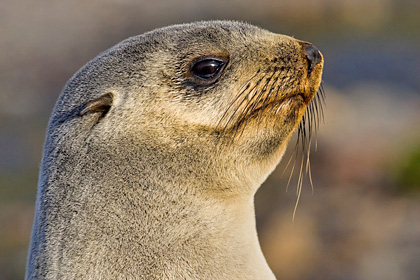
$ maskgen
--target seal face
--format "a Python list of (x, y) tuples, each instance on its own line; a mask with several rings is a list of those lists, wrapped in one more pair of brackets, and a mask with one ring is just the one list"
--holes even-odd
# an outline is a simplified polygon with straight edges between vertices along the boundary
[(255, 230), (253, 197), (257, 189), (279, 162), (292, 132), (298, 127), (307, 108), (314, 111), (321, 79), (323, 60), (321, 53), (311, 44), (287, 36), (275, 34), (248, 24), (226, 21), (213, 21), (171, 26), (128, 39), (101, 54), (86, 65), (70, 79), (60, 96), (50, 120), (40, 174), (35, 218), (27, 270), (27, 279), (76, 279), (99, 278), (175, 279), (275, 279), (262, 256)]

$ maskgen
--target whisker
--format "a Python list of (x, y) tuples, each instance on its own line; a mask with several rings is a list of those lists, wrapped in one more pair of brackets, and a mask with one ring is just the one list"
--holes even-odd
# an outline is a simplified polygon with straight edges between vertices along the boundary
[[(254, 76), (249, 79), (241, 88), (242, 90), (235, 98), (230, 104), (224, 114), (223, 114), (216, 127), (216, 131), (221, 124), (223, 120), (227, 117), (230, 110), (235, 103), (242, 97), (244, 97), (242, 99), (236, 107), (236, 108), (233, 112), (229, 117), (219, 135), (215, 146), (219, 146), (220, 141), (223, 137), (229, 125), (234, 118), (240, 107), (247, 101), (248, 97), (248, 96), (258, 85), (260, 81), (259, 79), (256, 84), (252, 87), (250, 89), (250, 86), (251, 82), (260, 71), (259, 69), (254, 75)], [(233, 137), (230, 142), (232, 143), (233, 141)]]
[(307, 159), (307, 173), (309, 178), (310, 186), (311, 184), (312, 196), (314, 193), (314, 188), (311, 172), (311, 167), (309, 157)]
[(216, 127), (216, 129), (220, 126), (222, 122), (228, 114), (233, 105), (238, 101), (240, 97), (244, 97), (232, 114), (231, 114), (222, 131), (224, 131), (228, 125), (230, 121), (236, 113), (236, 112), (242, 104), (247, 98), (246, 96), (256, 87), (254, 86), (253, 88), (249, 89), (249, 87), (251, 80), (249, 80), (246, 87), (244, 87), (244, 90), (240, 92), (230, 104), (224, 114), (223, 114)]
[[(320, 96), (321, 101), (320, 103), (321, 111), (320, 109), (321, 119), (323, 123), (324, 121), (324, 116), (323, 107), (326, 103), (325, 104), (325, 99), (326, 99), (324, 90), (322, 82), (318, 91)], [(317, 95), (318, 97), (318, 92)]]
[[(325, 94), (323, 86), (321, 84), (319, 89), (312, 101), (308, 106), (306, 111), (299, 125), (298, 132), (298, 137), (296, 145), (302, 145), (301, 164), (299, 172), (298, 182), (297, 187), (297, 197), (293, 214), (293, 220), (295, 219), (297, 208), (301, 195), (302, 188), (303, 184), (303, 165), (305, 165), (305, 173), (308, 174), (309, 182), (311, 186), (312, 194), (314, 193), (314, 186), (311, 173), (310, 155), (312, 144), (312, 139), (315, 135), (315, 149), (317, 149), (317, 134), (319, 127), (320, 121), (324, 121), (323, 107), (325, 104)], [(291, 176), (293, 173), (293, 168), (292, 170)], [(290, 181), (290, 175), (288, 185)], [(289, 164), (286, 166), (286, 169)]]
[(307, 135), (306, 130), (306, 116), (305, 114), (302, 118), (301, 125), (302, 123), (302, 131), (301, 135), (302, 145), (302, 150), (304, 153), (306, 146), (306, 139)]
[(309, 143), (312, 135), (313, 126), (313, 122), (312, 103), (310, 103), (308, 107), (306, 112), (305, 113), (307, 117), (308, 121), (308, 141)]
[(297, 187), (297, 197), (293, 213), (292, 220), (294, 221), (296, 214), (297, 209), (300, 199), (302, 190), (303, 180), (303, 156), (302, 158), (301, 163), (298, 180)]
[[(228, 113), (230, 109), (243, 94), (246, 93), (249, 88), (250, 85), (254, 78), (259, 74), (260, 70), (257, 70), (255, 74), (250, 78), (248, 80), (244, 85), (240, 88), (239, 93), (230, 104), (224, 113), (216, 126), (216, 130), (219, 127), (222, 121), (226, 116)], [(249, 90), (252, 91), (252, 90), (253, 89)], [(254, 87), (255, 89), (255, 86)]]
[(241, 118), (239, 120), (239, 124), (240, 122), (241, 126), (237, 126), (237, 128), (233, 137), (233, 139), (235, 138), (239, 130), (240, 127), (241, 129), (241, 133), (240, 131), (239, 137), (241, 137), (249, 120), (249, 118), (246, 118), (256, 107), (260, 102), (260, 100), (263, 95), (263, 91), (260, 91), (256, 97), (254, 102), (249, 102), (245, 107), (241, 114)]
[[(283, 172), (282, 175), (282, 177), (284, 173), (287, 169), (293, 157), (294, 159), (293, 165), (289, 176), (288, 182), (286, 188), (286, 192), (288, 192), (288, 190), (291, 180), (292, 176), (294, 173), (295, 166), (298, 155), (298, 142), (299, 144), (298, 140), (295, 146), (294, 151), (287, 164), (286, 167)], [(300, 128), (299, 126), (299, 130), (300, 132)]]
[(269, 88), (270, 88), (266, 95), (265, 99), (264, 100), (260, 111), (259, 112), (259, 122), (260, 124), (261, 120), (262, 113), (264, 110), (267, 104), (268, 100), (272, 99), (271, 93), (272, 93), (275, 88), (274, 85), (275, 84), (277, 83), (279, 77), (277, 76), (273, 79), (272, 79), (276, 73), (275, 71), (274, 71), (272, 76), (270, 77), (268, 82), (264, 88), (263, 87), (263, 91), (266, 91), (268, 87)]
[[(238, 110), (242, 105), (246, 101), (249, 99), (248, 96), (250, 94), (258, 87), (261, 82), (261, 78), (260, 80), (258, 80), (252, 88), (248, 89), (248, 91), (245, 91), (240, 94), (241, 96), (244, 92), (246, 93), (243, 97), (242, 101), (237, 105), (235, 110), (234, 111), (231, 115), (228, 121), (225, 125), (224, 130), (228, 126), (230, 122), (236, 114), (236, 113)], [(248, 102), (248, 104), (252, 103), (252, 99), (254, 99), (254, 96), (252, 96)], [(230, 104), (236, 103), (236, 101), (240, 98), (236, 98), (234, 102)]]
[[(257, 95), (254, 99), (254, 96), (241, 112), (241, 118), (238, 120), (238, 124), (241, 124), (236, 127), (236, 130), (232, 139), (235, 139), (240, 128), (241, 128), (241, 130), (239, 136), (240, 138), (249, 120), (250, 119), (245, 117), (252, 113), (261, 102), (262, 97), (266, 94), (265, 90), (263, 89), (268, 85), (266, 84), (263, 88)], [(274, 74), (271, 75), (271, 77), (266, 79), (266, 78), (268, 74), (267, 72), (259, 81), (259, 85), (262, 81), (267, 79), (268, 83)]]

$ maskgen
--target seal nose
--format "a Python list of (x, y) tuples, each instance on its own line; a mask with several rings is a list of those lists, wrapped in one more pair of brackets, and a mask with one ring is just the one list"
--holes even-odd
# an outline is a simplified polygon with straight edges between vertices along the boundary
[(305, 54), (308, 61), (308, 74), (310, 74), (316, 65), (321, 62), (322, 58), (320, 53), (318, 49), (314, 46), (310, 44), (309, 44), (305, 46)]

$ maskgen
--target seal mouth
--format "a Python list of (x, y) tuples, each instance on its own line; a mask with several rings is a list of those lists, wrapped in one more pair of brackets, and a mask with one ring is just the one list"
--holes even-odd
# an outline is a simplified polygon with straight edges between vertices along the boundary
[[(301, 90), (298, 91), (293, 92), (280, 96), (270, 96), (269, 92), (265, 93), (261, 92), (256, 95), (260, 96), (264, 96), (264, 98), (256, 98), (255, 100), (249, 99), (244, 109), (236, 108), (231, 116), (229, 116), (228, 121), (223, 126), (223, 131), (227, 129), (229, 122), (237, 123), (232, 127), (239, 127), (242, 123), (247, 123), (249, 119), (257, 118), (261, 119), (265, 112), (273, 112), (277, 115), (280, 110), (286, 110), (289, 114), (304, 107), (308, 107), (313, 99), (315, 95)], [(223, 119), (227, 114), (225, 114), (219, 122), (217, 127), (220, 127)]]
[(266, 111), (272, 111), (274, 110), (277, 114), (280, 109), (286, 109), (290, 112), (302, 107), (303, 106), (308, 106), (313, 98), (302, 92), (298, 92), (296, 93), (292, 93), (282, 97), (282, 98), (268, 102), (265, 104), (260, 104), (256, 106), (252, 111), (248, 112), (248, 118), (260, 117)]
[(301, 104), (307, 106), (309, 105), (312, 100), (314, 95), (305, 93), (303, 92), (296, 92), (298, 93), (293, 93), (285, 96), (283, 97), (279, 100), (274, 103), (281, 104), (285, 103), (289, 101), (293, 103), (294, 104)]
[(303, 93), (299, 92), (290, 95), (283, 98), (279, 101), (281, 103), (285, 101), (285, 100), (289, 100), (289, 99), (296, 102), (302, 102), (306, 104), (308, 104), (309, 103), (311, 98), (310, 98)]

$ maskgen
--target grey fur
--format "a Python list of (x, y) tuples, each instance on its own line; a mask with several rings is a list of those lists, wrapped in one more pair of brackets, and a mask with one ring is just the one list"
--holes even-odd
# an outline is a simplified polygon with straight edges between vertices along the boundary
[[(280, 160), (289, 137), (299, 123), (306, 106), (284, 99), (291, 93), (301, 91), (311, 99), (319, 86), (322, 66), (317, 67), (312, 79), (306, 79), (307, 66), (300, 42), (287, 36), (277, 35), (244, 23), (221, 21), (212, 21), (167, 27), (125, 40), (92, 60), (71, 78), (60, 95), (49, 123), (39, 180), (35, 217), (25, 279), (274, 279), (259, 247), (255, 226), (253, 199), (255, 192)], [(197, 86), (188, 76), (188, 65), (195, 58), (206, 54), (230, 56), (229, 63), (218, 81), (210, 86)], [(240, 92), (254, 103), (263, 102), (253, 97), (262, 91), (270, 92), (268, 86), (277, 90), (272, 94), (279, 102), (263, 110), (263, 117), (253, 117), (235, 98)], [(247, 114), (247, 124), (238, 125), (245, 120)]]

